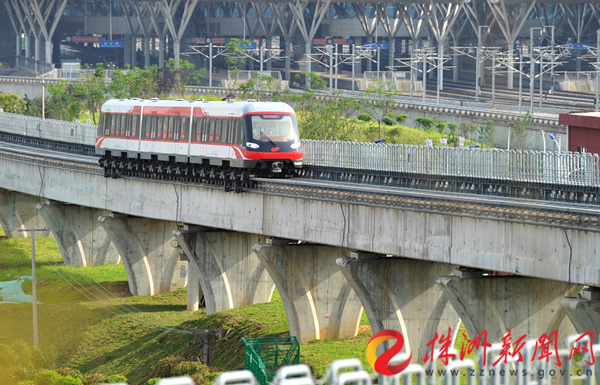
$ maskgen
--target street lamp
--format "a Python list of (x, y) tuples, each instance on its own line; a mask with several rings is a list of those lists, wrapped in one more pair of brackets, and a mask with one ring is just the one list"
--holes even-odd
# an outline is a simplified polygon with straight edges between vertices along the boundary
[[(561, 147), (560, 144), (556, 139), (555, 135), (551, 134), (549, 134), (550, 139), (552, 139), (556, 145), (557, 146), (557, 150), (560, 154), (561, 151)], [(559, 139), (560, 141), (560, 136)]]
[[(546, 147), (545, 134), (543, 130), (540, 130), (540, 133), (542, 137), (543, 141), (543, 150), (545, 154), (546, 151)], [(551, 135), (550, 135), (551, 137), (553, 136)]]
[(489, 34), (490, 28), (489, 26), (478, 26), (478, 43), (476, 55), (476, 90), (475, 101), (479, 101), (480, 86), (481, 80), (480, 55), (482, 40), (482, 28), (487, 28)]

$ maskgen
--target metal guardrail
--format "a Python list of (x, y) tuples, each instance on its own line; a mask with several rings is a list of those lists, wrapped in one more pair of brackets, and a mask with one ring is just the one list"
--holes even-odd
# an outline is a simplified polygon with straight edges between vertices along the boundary
[(89, 146), (95, 146), (97, 131), (97, 126), (88, 124), (76, 123), (62, 121), (49, 119), (44, 119), (16, 114), (6, 113), (0, 113), (0, 132), (45, 140), (67, 143), (81, 144)]
[[(339, 170), (346, 169), (375, 171), (380, 174), (388, 172), (441, 176), (460, 178), (472, 178), (524, 182), (530, 182), (571, 186), (600, 187), (600, 168), (598, 155), (563, 152), (544, 152), (485, 149), (462, 149), (450, 147), (437, 147), (349, 142), (302, 140), (305, 165)], [(97, 126), (93, 125), (37, 118), (7, 113), (0, 113), (0, 132), (60, 142), (95, 146)]]
[(347, 142), (302, 140), (304, 155), (303, 163), (307, 165), (334, 169), (375, 170), (381, 173), (389, 172), (428, 175), (436, 175), (449, 177), (486, 179), (525, 182), (533, 182), (574, 186), (600, 187), (600, 172), (598, 155), (563, 152), (544, 152), (485, 149), (463, 149), (451, 147), (438, 147)]

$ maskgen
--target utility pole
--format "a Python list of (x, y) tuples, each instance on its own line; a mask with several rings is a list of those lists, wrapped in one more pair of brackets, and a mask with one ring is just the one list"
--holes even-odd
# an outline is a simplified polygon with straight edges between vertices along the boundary
[(597, 32), (597, 41), (596, 62), (596, 79), (595, 100), (595, 110), (598, 111), (599, 109), (600, 102), (599, 97), (600, 93), (599, 91), (600, 85), (599, 73), (600, 65), (600, 28)]
[(35, 248), (35, 231), (49, 231), (45, 228), (35, 228), (31, 229), (19, 229), (18, 232), (31, 232), (30, 236), (31, 240), (31, 248), (32, 270), (32, 292), (33, 314), (33, 346), (37, 348), (39, 347), (38, 336), (38, 327), (37, 304), (37, 298), (36, 275)]

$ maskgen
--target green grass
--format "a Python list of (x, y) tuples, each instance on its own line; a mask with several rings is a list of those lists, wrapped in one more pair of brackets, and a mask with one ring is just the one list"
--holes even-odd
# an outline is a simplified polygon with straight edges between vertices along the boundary
[[(188, 335), (174, 331), (216, 329), (229, 331), (224, 339), (216, 342), (213, 348), (213, 366), (217, 371), (241, 369), (244, 365), (244, 348), (241, 337), (280, 336), (289, 335), (289, 326), (280, 294), (276, 290), (271, 302), (242, 307), (208, 315), (203, 307), (197, 312), (186, 312), (187, 290), (183, 289), (150, 297), (134, 297), (129, 294), (126, 275), (123, 265), (79, 268), (53, 264), (62, 258), (53, 238), (37, 238), (36, 243), (36, 263), (39, 299), (43, 303), (38, 306), (40, 347), (55, 367), (68, 366), (74, 367), (86, 374), (96, 373), (125, 375), (131, 384), (145, 384), (148, 378), (153, 378), (152, 365), (162, 358), (171, 355), (179, 355), (194, 361), (196, 355), (203, 356), (203, 349), (195, 352)], [(363, 311), (358, 336), (339, 340), (315, 341), (301, 345), (301, 362), (310, 365), (316, 377), (322, 376), (334, 359), (355, 357), (360, 359), (365, 367), (370, 370), (365, 355), (366, 344), (372, 336), (367, 317)], [(0, 343), (9, 343), (19, 339), (32, 343), (32, 308), (30, 304), (0, 305)], [(30, 239), (0, 239), (0, 280), (11, 280), (17, 275), (31, 275)], [(464, 330), (463, 326), (458, 335), (456, 347), (460, 351)], [(31, 284), (22, 285), (26, 293), (31, 294)]]

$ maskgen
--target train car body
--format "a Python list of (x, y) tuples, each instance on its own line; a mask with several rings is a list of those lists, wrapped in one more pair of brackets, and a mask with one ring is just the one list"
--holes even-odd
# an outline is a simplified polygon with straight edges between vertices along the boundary
[(139, 169), (140, 165), (153, 171), (176, 165), (180, 168), (186, 165), (192, 166), (191, 172), (200, 172), (204, 169), (219, 169), (252, 170), (259, 175), (292, 175), (295, 170), (302, 167), (302, 152), (294, 110), (286, 103), (265, 102), (205, 101), (201, 100), (191, 101), (180, 100), (176, 101), (144, 100), (108, 100), (102, 107), (96, 143), (96, 153), (102, 157), (100, 163), (107, 170), (123, 167)]

